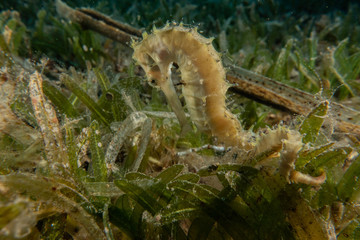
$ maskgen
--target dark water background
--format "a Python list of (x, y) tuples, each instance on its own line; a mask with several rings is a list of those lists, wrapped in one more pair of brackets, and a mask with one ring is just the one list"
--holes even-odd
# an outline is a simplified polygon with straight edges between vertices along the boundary
[[(177, 1), (172, 0), (168, 1), (145, 0), (141, 1), (135, 0), (101, 0), (97, 1), (76, 0), (72, 1), (63, 1), (72, 7), (90, 7), (109, 15), (117, 19), (129, 21), (143, 27), (148, 24), (154, 21), (160, 21), (173, 20), (186, 22), (189, 20), (196, 22), (206, 22), (210, 19), (225, 19), (233, 16), (238, 9), (239, 5), (250, 8), (253, 7), (258, 14), (269, 20), (273, 20), (280, 16), (284, 16), (283, 20), (286, 21), (286, 17), (290, 16), (295, 17), (301, 17), (305, 15), (312, 15), (314, 16), (339, 11), (346, 12), (355, 5), (360, 5), (360, 0), (256, 0), (228, 0), (222, 1), (218, 0), (196, 1), (183, 0)], [(25, 23), (30, 26), (36, 21), (36, 14), (40, 9), (44, 9), (50, 13), (56, 15), (54, 1), (30, 0), (4, 0), (0, 2), (0, 11), (5, 10), (18, 10), (22, 15)], [(181, 14), (181, 19), (172, 19), (180, 16)], [(136, 16), (143, 16), (140, 19)]]
[[(203, 35), (217, 37), (222, 31), (228, 34), (228, 44), (227, 49), (231, 54), (249, 46), (253, 47), (255, 41), (265, 41), (268, 48), (275, 52), (283, 47), (290, 38), (304, 40), (310, 37), (313, 31), (320, 33), (324, 28), (330, 30), (321, 38), (334, 46), (344, 39), (349, 38), (350, 45), (358, 45), (360, 38), (359, 30), (360, 22), (360, 0), (253, 0), (196, 0), (171, 0), (167, 1), (163, 0), (100, 0), (96, 1), (76, 0), (62, 0), (72, 8), (91, 8), (116, 20), (149, 32), (153, 26), (162, 27), (168, 22), (184, 23), (192, 27), (196, 25)], [(68, 45), (61, 21), (62, 17), (56, 11), (56, 0), (2, 0), (0, 4), (0, 11), (7, 10), (14, 10), (18, 12), (22, 23), (26, 24), (26, 33), (32, 36), (31, 47), (34, 52), (44, 52), (48, 56), (62, 59), (63, 51), (60, 51), (58, 45)], [(46, 26), (41, 30), (44, 34), (37, 33), (41, 17)], [(68, 32), (69, 36), (92, 34), (79, 31)], [(87, 45), (86, 38), (81, 38), (82, 44)], [(23, 56), (29, 56), (28, 52), (24, 52)], [(219, 43), (215, 39), (215, 44), (217, 48)]]

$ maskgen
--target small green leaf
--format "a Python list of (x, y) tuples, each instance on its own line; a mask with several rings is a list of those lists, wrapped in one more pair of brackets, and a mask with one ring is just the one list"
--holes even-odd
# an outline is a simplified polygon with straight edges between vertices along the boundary
[(114, 181), (115, 185), (127, 194), (140, 205), (154, 216), (162, 207), (154, 197), (152, 197), (152, 193), (148, 193), (147, 191), (135, 184), (127, 180), (123, 179), (121, 180), (116, 180)]
[(307, 63), (305, 61), (302, 55), (301, 54), (299, 49), (293, 53), (296, 55), (296, 60), (293, 61), (296, 62), (298, 68), (301, 73), (311, 82), (312, 86), (311, 85), (311, 90), (318, 90), (318, 88), (321, 82), (321, 79), (317, 72), (316, 72), (314, 68), (313, 68)]
[[(132, 226), (134, 229), (134, 233), (139, 236), (142, 236), (144, 235), (144, 220), (143, 222), (144, 211), (146, 210), (142, 205), (135, 201), (135, 206), (133, 206), (133, 209), (130, 216), (130, 222), (134, 223), (132, 225)], [(136, 239), (144, 239), (144, 237), (141, 238), (139, 237)]]
[(280, 80), (287, 79), (287, 70), (286, 66), (290, 52), (291, 49), (294, 41), (293, 39), (289, 39), (286, 44), (285, 48), (282, 48), (278, 57), (275, 64), (274, 69), (273, 78), (276, 80)]
[(354, 230), (353, 235), (353, 239), (360, 239), (360, 227), (358, 224), (358, 227)]
[(26, 203), (22, 202), (18, 202), (18, 203), (5, 206), (0, 206), (0, 217), (1, 215), (0, 222), (0, 229), (2, 229), (4, 227), (18, 216), (21, 212), (25, 210), (26, 206)]
[(95, 196), (108, 197), (117, 197), (123, 194), (123, 193), (120, 189), (116, 187), (114, 183), (110, 182), (84, 182), (83, 184), (89, 195)]
[(113, 86), (106, 91), (105, 90), (99, 99), (97, 103), (99, 107), (103, 109), (103, 111), (111, 112), (115, 121), (119, 122), (124, 120), (128, 115), (130, 111), (129, 112), (128, 106), (123, 99), (123, 96), (122, 96), (118, 86)]
[(355, 53), (348, 58), (348, 61), (350, 65), (352, 68), (349, 72), (347, 76), (347, 79), (350, 80), (356, 79), (357, 75), (358, 77), (360, 73), (360, 51)]
[(202, 177), (208, 176), (215, 175), (219, 172), (224, 171), (235, 171), (241, 173), (239, 174), (252, 175), (258, 173), (258, 170), (252, 167), (240, 165), (241, 164), (224, 164), (220, 165), (212, 165), (205, 168), (200, 169), (198, 172), (199, 176)]
[(256, 112), (258, 104), (254, 101), (249, 101), (245, 106), (245, 108), (240, 117), (241, 117), (242, 121), (242, 125), (243, 125), (245, 129), (249, 129), (251, 126), (255, 124), (258, 119), (257, 110)]
[(345, 147), (341, 148), (338, 148), (331, 151), (326, 152), (316, 157), (310, 162), (305, 166), (305, 171), (308, 172), (315, 172), (313, 171), (320, 169), (318, 168), (326, 167), (326, 169), (330, 169), (340, 162), (344, 162), (345, 160), (352, 151), (353, 149), (349, 147)]
[(311, 35), (309, 39), (307, 39), (307, 43), (309, 51), (309, 65), (311, 68), (315, 68), (316, 67), (315, 65), (317, 57), (318, 39), (316, 36), (316, 34), (314, 30), (312, 33), (311, 31)]
[[(340, 42), (334, 51), (331, 52), (331, 64), (329, 64), (328, 68), (330, 71), (336, 78), (342, 86), (339, 89), (339, 98), (341, 99), (345, 97), (349, 94), (353, 97), (355, 94), (352, 89), (348, 82), (349, 80), (353, 80), (355, 78), (348, 78), (354, 76), (352, 72), (360, 71), (353, 67), (353, 62), (349, 61), (347, 47), (349, 42), (349, 38), (346, 38)], [(356, 74), (355, 77), (356, 79)]]
[(69, 161), (70, 169), (77, 179), (81, 179), (84, 175), (85, 177), (85, 173), (84, 169), (78, 167), (78, 152), (79, 150), (75, 142), (73, 129), (68, 125), (65, 125), (66, 137), (66, 141), (67, 153)]
[(316, 208), (322, 208), (322, 207), (331, 205), (333, 202), (338, 200), (338, 198), (336, 190), (336, 184), (331, 177), (330, 175), (329, 177), (330, 172), (327, 172), (327, 179), (325, 183), (321, 185), (321, 189), (317, 192), (313, 199), (313, 203), (314, 203)]
[(312, 210), (307, 201), (303, 199), (295, 189), (288, 188), (284, 194), (287, 196), (282, 197), (282, 206), (288, 221), (292, 227), (293, 233), (296, 237), (296, 239), (316, 239), (323, 240), (328, 239), (328, 235), (322, 226), (322, 221), (318, 215)]
[[(133, 208), (130, 203), (130, 199), (128, 195), (126, 194), (124, 194), (117, 198), (114, 205), (118, 208), (121, 209), (126, 212), (127, 212), (128, 216), (130, 217), (133, 210)], [(119, 188), (118, 190), (120, 191)], [(115, 184), (114, 185), (115, 187)]]
[[(347, 55), (345, 51), (347, 50), (346, 48), (349, 42), (349, 38), (345, 38), (339, 43), (335, 50), (333, 54), (334, 54), (334, 58), (339, 61), (339, 64), (345, 64), (346, 61), (345, 56)], [(344, 65), (343, 68), (346, 68)]]
[(42, 220), (38, 223), (39, 229), (41, 233), (40, 239), (64, 239), (64, 235), (65, 231), (67, 214), (65, 213), (58, 213), (54, 215), (49, 217)]
[(145, 179), (149, 180), (153, 179), (149, 176), (145, 174), (138, 172), (130, 172), (126, 174), (125, 177), (128, 180), (138, 180)]
[(225, 201), (218, 197), (212, 192), (200, 185), (182, 181), (182, 185), (175, 186), (178, 190), (187, 193), (191, 196), (195, 197), (199, 201), (201, 202), (201, 208), (204, 214), (208, 215), (211, 218), (216, 221), (235, 239), (256, 239), (256, 235), (253, 234), (256, 233), (244, 218), (240, 215)]
[(0, 34), (0, 50), (1, 50), (7, 53), (10, 53), (9, 47), (8, 47), (3, 35), (4, 34)]
[(26, 31), (26, 28), (23, 26), (21, 26), (14, 29), (13, 35), (11, 41), (12, 39), (12, 50), (11, 50), (14, 55), (19, 55), (20, 49), (25, 45), (24, 42), (25, 35)]
[(222, 191), (223, 193), (225, 189), (231, 186), (230, 185), (230, 184), (226, 176), (224, 175), (227, 173), (223, 172), (218, 172), (216, 176), (217, 176), (218, 180), (220, 181), (224, 188)]
[(109, 205), (108, 212), (109, 210), (109, 221), (123, 231), (130, 239), (142, 239), (140, 238), (135, 238), (141, 236), (140, 232), (136, 231), (137, 230), (133, 227), (136, 226), (136, 223), (132, 222), (127, 211), (126, 210), (113, 205)]
[(172, 180), (183, 170), (184, 166), (182, 165), (174, 165), (170, 167), (161, 172), (156, 178), (157, 179), (161, 181), (166, 184)]
[(235, 175), (229, 178), (231, 182), (231, 186), (236, 189), (236, 192), (253, 214), (257, 215), (258, 214), (263, 214), (262, 212), (266, 210), (264, 207), (267, 202), (272, 201), (271, 197), (272, 198), (275, 192), (280, 191), (276, 188), (282, 188), (278, 180), (274, 177), (270, 178), (266, 177), (265, 175), (260, 172), (255, 172), (255, 170), (252, 174), (242, 175)]
[(177, 202), (179, 203), (173, 204), (172, 203), (171, 207), (162, 211), (161, 218), (162, 222), (166, 224), (171, 223), (175, 221), (179, 221), (185, 219), (190, 219), (193, 217), (197, 217), (201, 215), (204, 215), (199, 208), (193, 205)]
[(299, 154), (299, 156), (295, 163), (296, 167), (295, 168), (297, 169), (302, 168), (314, 158), (323, 153), (327, 150), (332, 146), (334, 145), (334, 142), (329, 142), (331, 143), (326, 144), (315, 149), (305, 151), (301, 151)]
[(188, 234), (188, 239), (193, 240), (206, 240), (215, 222), (214, 220), (209, 217), (201, 217), (194, 219), (189, 229)]
[(172, 195), (171, 191), (167, 190), (166, 188), (170, 181), (171, 181), (183, 170), (184, 166), (182, 165), (173, 165), (160, 173), (154, 180), (154, 182), (149, 189), (151, 192), (155, 193), (154, 197), (156, 197), (157, 196), (161, 198), (157, 201), (164, 205), (171, 199)]
[(93, 172), (94, 172), (95, 181), (99, 182), (103, 182), (107, 181), (107, 169), (105, 161), (105, 155), (103, 149), (103, 145), (101, 141), (100, 131), (99, 129), (99, 125), (97, 121), (93, 121), (90, 126), (91, 130), (90, 137), (90, 147), (92, 155)]
[(79, 116), (79, 113), (75, 109), (68, 99), (55, 87), (52, 85), (47, 81), (43, 81), (43, 90), (45, 94), (58, 109), (68, 117), (71, 118), (75, 118)]
[(353, 194), (359, 187), (360, 166), (360, 157), (357, 157), (352, 163), (343, 176), (340, 180), (337, 186), (339, 197), (344, 201), (348, 201), (349, 199)]
[(103, 123), (107, 126), (111, 125), (110, 124), (109, 119), (111, 119), (111, 117), (105, 112), (103, 110), (90, 96), (77, 85), (74, 81), (70, 79), (70, 77), (66, 75), (62, 75), (62, 80), (64, 83), (71, 91), (74, 94), (85, 104), (94, 115), (95, 118)]
[(360, 226), (358, 221), (356, 219), (355, 221), (349, 222), (349, 223), (337, 236), (337, 240), (356, 240), (360, 239)]
[(329, 102), (327, 101), (323, 101), (325, 102), (320, 103), (316, 108), (312, 110), (303, 122), (299, 130), (301, 134), (304, 134), (303, 141), (305, 143), (311, 142), (312, 144), (316, 140), (321, 127), (326, 116), (328, 110)]
[(103, 92), (105, 92), (109, 90), (110, 86), (110, 81), (106, 75), (102, 72), (101, 72), (99, 68), (94, 68), (93, 70), (96, 76), (98, 81), (97, 81), (100, 85)]
[(185, 173), (187, 174), (183, 174), (175, 178), (174, 181), (178, 181), (176, 180), (183, 181), (188, 181), (193, 183), (197, 183), (200, 179), (200, 176), (196, 174), (192, 173)]
[(272, 201), (268, 203), (267, 202), (263, 204), (264, 206), (263, 214), (259, 223), (260, 226), (262, 226), (260, 229), (260, 239), (293, 239), (291, 229), (289, 229), (288, 224), (285, 219), (284, 207), (282, 200), (277, 197), (272, 199)]

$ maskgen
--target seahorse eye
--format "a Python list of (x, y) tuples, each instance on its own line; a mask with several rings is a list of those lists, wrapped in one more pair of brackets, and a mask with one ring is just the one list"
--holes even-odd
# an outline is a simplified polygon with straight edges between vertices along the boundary
[(150, 84), (155, 85), (156, 85), (156, 79), (152, 78), (150, 81)]
[(177, 69), (179, 69), (179, 65), (175, 62), (173, 62), (172, 66), (173, 64), (173, 68), (174, 67)]

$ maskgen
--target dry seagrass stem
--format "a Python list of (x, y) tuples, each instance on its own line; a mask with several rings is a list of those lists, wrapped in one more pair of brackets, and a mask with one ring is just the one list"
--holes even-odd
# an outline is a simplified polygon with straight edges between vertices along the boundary
[[(287, 110), (291, 112), (303, 115), (307, 115), (311, 110), (313, 108), (317, 106), (314, 96), (293, 88), (288, 89), (289, 87), (285, 85), (271, 79), (254, 73), (245, 69), (237, 67), (235, 72), (235, 67), (231, 67), (227, 73), (227, 80), (233, 84), (233, 88), (251, 98), (255, 98), (264, 102)], [(276, 88), (275, 90), (271, 88)]]
[[(157, 85), (162, 89), (175, 113), (179, 116), (186, 116), (180, 104), (171, 80), (171, 67), (173, 63), (176, 63), (181, 74), (183, 95), (192, 120), (201, 131), (209, 131), (221, 141), (228, 145), (237, 146), (244, 145), (245, 141), (241, 127), (237, 119), (226, 109), (225, 100), (225, 95), (228, 87), (225, 81), (225, 71), (222, 65), (220, 55), (216, 51), (212, 45), (212, 39), (208, 39), (200, 35), (195, 28), (192, 29), (181, 26), (173, 26), (167, 25), (161, 29), (155, 29), (151, 35), (144, 34), (142, 42), (133, 42), (134, 53), (133, 57), (144, 69), (149, 80), (155, 80)], [(184, 121), (179, 117), (180, 122)]]
[[(233, 88), (242, 93), (258, 101), (274, 106), (279, 107), (288, 111), (305, 116), (309, 114), (313, 108), (317, 106), (321, 100), (311, 94), (289, 86), (274, 80), (234, 65), (226, 65), (229, 69), (226, 76), (228, 81), (233, 84)], [(335, 128), (341, 132), (347, 133), (360, 137), (360, 126), (349, 122), (349, 121), (360, 117), (360, 112), (335, 102), (330, 102), (330, 111), (331, 117), (335, 119)]]
[(124, 44), (128, 44), (132, 38), (136, 39), (140, 35), (140, 31), (133, 28), (120, 23), (116, 22), (105, 16), (92, 10), (85, 9), (77, 10), (73, 9), (60, 0), (56, 0), (56, 8), (59, 15), (70, 20), (79, 24), (84, 28), (93, 30), (116, 41), (120, 42)]
[(142, 31), (128, 25), (114, 20), (109, 17), (102, 14), (92, 9), (84, 8), (80, 8), (82, 9), (76, 9), (79, 11), (86, 14), (86, 15), (90, 16), (94, 19), (101, 21), (102, 21), (109, 26), (112, 26), (125, 32), (131, 35), (136, 36), (140, 38), (142, 35)]
[(54, 162), (67, 162), (67, 157), (66, 148), (63, 140), (59, 122), (57, 118), (55, 110), (53, 106), (47, 101), (43, 92), (43, 80), (41, 74), (36, 71), (30, 76), (29, 86), (29, 90), (31, 101), (34, 111), (35, 116), (41, 132), (44, 141), (45, 147), (45, 151), (47, 155), (48, 159)]

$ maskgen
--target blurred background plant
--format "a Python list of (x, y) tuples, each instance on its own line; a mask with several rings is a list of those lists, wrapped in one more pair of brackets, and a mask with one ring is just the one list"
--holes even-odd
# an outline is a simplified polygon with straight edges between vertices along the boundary
[(0, 137), (1, 142), (0, 187), (1, 239), (21, 238), (26, 239), (145, 239), (327, 239), (336, 235), (340, 239), (359, 239), (359, 188), (358, 177), (360, 173), (359, 143), (356, 139), (344, 140), (342, 135), (333, 136), (325, 128), (331, 125), (331, 116), (323, 99), (336, 99), (358, 109), (360, 58), (360, 31), (359, 6), (348, 1), (308, 1), (299, 5), (299, 1), (223, 1), (221, 5), (216, 1), (208, 1), (204, 4), (186, 1), (70, 1), (69, 5), (75, 7), (90, 7), (133, 26), (150, 30), (153, 25), (161, 27), (168, 21), (182, 22), (199, 28), (205, 36), (214, 36), (216, 48), (238, 65), (319, 96), (319, 106), (308, 116), (299, 116), (291, 121), (289, 115), (229, 92), (228, 105), (248, 131), (266, 133), (266, 126), (272, 127), (282, 121), (282, 127), (294, 129), (304, 135), (303, 141), (306, 145), (299, 151), (295, 170), (316, 176), (326, 172), (326, 183), (316, 187), (303, 184), (288, 184), (277, 171), (279, 159), (277, 150), (250, 157), (238, 149), (225, 150), (219, 146), (211, 146), (216, 142), (207, 135), (195, 131), (179, 138), (180, 128), (162, 93), (148, 86), (141, 75), (141, 70), (131, 61), (131, 49), (57, 16), (53, 1), (30, 1), (1, 1), (0, 6), (0, 48), (1, 112)]

